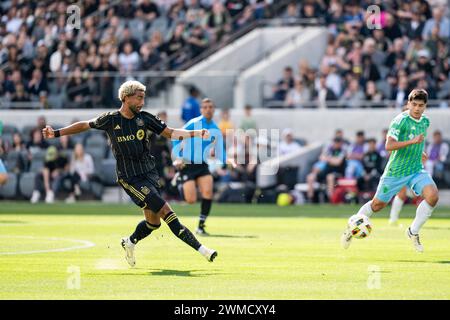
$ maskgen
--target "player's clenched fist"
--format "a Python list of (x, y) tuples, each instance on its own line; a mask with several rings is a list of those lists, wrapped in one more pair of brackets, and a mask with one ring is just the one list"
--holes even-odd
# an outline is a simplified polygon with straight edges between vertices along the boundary
[(210, 134), (208, 130), (206, 129), (202, 129), (200, 132), (200, 137), (204, 139), (208, 139), (210, 136)]
[(412, 139), (411, 140), (412, 144), (421, 144), (419, 143), (423, 142), (424, 138), (424, 136), (425, 135), (421, 134), (417, 136), (416, 136)]
[(47, 125), (46, 127), (42, 129), (42, 133), (44, 138), (46, 139), (53, 138), (55, 137), (54, 130), (52, 127)]

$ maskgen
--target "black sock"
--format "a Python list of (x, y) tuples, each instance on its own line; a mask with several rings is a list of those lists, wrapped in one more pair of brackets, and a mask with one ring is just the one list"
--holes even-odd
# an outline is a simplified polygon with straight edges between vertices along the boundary
[(135, 244), (139, 241), (150, 235), (152, 231), (157, 229), (161, 226), (159, 225), (154, 225), (149, 223), (145, 220), (143, 220), (137, 225), (135, 230), (133, 234), (130, 236), (130, 240)]
[(199, 219), (199, 227), (203, 227), (206, 220), (209, 215), (211, 209), (212, 203), (212, 199), (202, 199), (201, 204), (201, 211)]
[(200, 248), (201, 244), (199, 242), (187, 227), (183, 226), (179, 221), (175, 213), (174, 212), (170, 212), (166, 217), (164, 220), (175, 235), (184, 242), (196, 250)]

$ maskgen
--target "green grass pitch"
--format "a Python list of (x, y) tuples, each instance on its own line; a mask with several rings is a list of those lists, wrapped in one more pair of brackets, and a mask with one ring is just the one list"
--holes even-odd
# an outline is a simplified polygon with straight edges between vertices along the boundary
[[(166, 224), (136, 246), (137, 266), (133, 268), (128, 267), (119, 244), (121, 237), (130, 234), (142, 217), (138, 209), (131, 204), (117, 205), (106, 205), (94, 203), (35, 205), (2, 201), (0, 208), (0, 299), (450, 299), (450, 208), (438, 208), (423, 229), (422, 239), (425, 249), (423, 254), (416, 253), (403, 233), (414, 215), (415, 207), (406, 205), (400, 222), (404, 227), (389, 227), (387, 223), (387, 208), (372, 218), (374, 229), (370, 238), (355, 241), (347, 251), (341, 249), (339, 239), (348, 217), (357, 211), (357, 206), (295, 206), (282, 208), (270, 205), (214, 205), (207, 227), (212, 236), (200, 238), (204, 244), (219, 251), (216, 262), (209, 263), (196, 252), (173, 236)], [(189, 206), (177, 205), (173, 207), (184, 224), (194, 231), (197, 221), (198, 205)]]

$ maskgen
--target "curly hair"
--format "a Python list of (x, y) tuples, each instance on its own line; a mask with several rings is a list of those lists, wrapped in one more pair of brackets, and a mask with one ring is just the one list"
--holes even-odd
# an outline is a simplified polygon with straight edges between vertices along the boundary
[(120, 87), (118, 91), (118, 96), (119, 100), (123, 102), (125, 98), (125, 97), (134, 95), (137, 91), (143, 91), (145, 94), (146, 88), (146, 86), (141, 83), (141, 82), (133, 80), (129, 80), (129, 81), (124, 82)]

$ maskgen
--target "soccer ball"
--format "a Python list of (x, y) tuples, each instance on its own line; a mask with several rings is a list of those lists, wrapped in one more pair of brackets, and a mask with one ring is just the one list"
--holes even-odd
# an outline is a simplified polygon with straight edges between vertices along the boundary
[(370, 221), (368, 217), (364, 215), (356, 215), (358, 214), (351, 216), (348, 221), (348, 225), (351, 233), (354, 238), (360, 239), (368, 237), (372, 230), (372, 226)]

